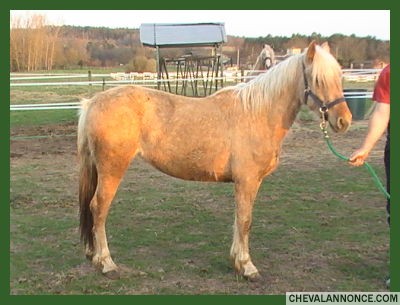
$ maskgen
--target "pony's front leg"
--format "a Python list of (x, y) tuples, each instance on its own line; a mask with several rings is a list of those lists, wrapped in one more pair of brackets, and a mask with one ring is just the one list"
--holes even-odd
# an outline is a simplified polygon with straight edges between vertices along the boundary
[(233, 240), (230, 253), (231, 258), (235, 268), (239, 274), (243, 275), (246, 279), (254, 280), (260, 277), (257, 269), (252, 262), (249, 251), (249, 236), (252, 220), (252, 211), (255, 198), (260, 185), (261, 181), (256, 179), (249, 179), (251, 180), (240, 181), (236, 182), (235, 187), (236, 211), (235, 216)]

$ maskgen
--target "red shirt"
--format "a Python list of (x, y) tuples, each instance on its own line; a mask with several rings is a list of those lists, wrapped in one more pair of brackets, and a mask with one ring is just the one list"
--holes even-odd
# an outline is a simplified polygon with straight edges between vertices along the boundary
[(382, 103), (390, 104), (390, 64), (389, 64), (382, 70), (380, 74), (374, 90), (372, 99), (377, 102)]

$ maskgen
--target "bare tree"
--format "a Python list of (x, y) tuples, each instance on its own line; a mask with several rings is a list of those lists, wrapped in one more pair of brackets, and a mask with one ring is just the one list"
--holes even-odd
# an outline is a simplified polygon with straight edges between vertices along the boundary
[(11, 69), (18, 71), (24, 70), (29, 71), (35, 71), (41, 69), (51, 69), (54, 55), (54, 45), (57, 41), (59, 31), (60, 31), (59, 27), (54, 28), (47, 26), (47, 21), (45, 15), (34, 14), (34, 15), (23, 17), (12, 17), (11, 21), (10, 36), (10, 59)]

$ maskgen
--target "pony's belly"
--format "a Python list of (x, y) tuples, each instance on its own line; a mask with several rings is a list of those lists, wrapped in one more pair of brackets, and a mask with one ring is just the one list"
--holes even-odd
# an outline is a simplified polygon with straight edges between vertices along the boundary
[(174, 177), (186, 180), (197, 181), (220, 182), (232, 182), (232, 177), (230, 169), (228, 168), (228, 164), (223, 164), (216, 162), (206, 162), (207, 164), (201, 164), (201, 162), (191, 162), (187, 160), (177, 159), (167, 161), (156, 158), (149, 158), (149, 156), (142, 155), (143, 159), (157, 169), (166, 174)]
[(158, 168), (161, 171), (173, 177), (192, 181), (214, 182), (232, 182), (232, 178), (231, 175), (227, 175), (223, 173), (219, 173), (210, 171), (202, 171), (198, 170), (194, 171), (163, 171), (162, 169)]

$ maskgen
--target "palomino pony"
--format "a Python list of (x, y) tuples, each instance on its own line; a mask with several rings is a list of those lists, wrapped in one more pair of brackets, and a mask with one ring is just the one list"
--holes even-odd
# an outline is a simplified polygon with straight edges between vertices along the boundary
[(110, 206), (122, 178), (132, 159), (138, 155), (164, 173), (186, 180), (228, 182), (234, 182), (236, 206), (232, 244), (230, 254), (236, 272), (249, 279), (256, 279), (259, 274), (251, 259), (249, 251), (249, 234), (252, 221), (253, 203), (262, 180), (277, 167), (282, 141), (295, 119), (301, 104), (305, 104), (322, 115), (336, 132), (345, 132), (351, 123), (351, 114), (342, 96), (341, 69), (327, 49), (327, 45), (318, 46), (313, 41), (306, 52), (291, 57), (248, 83), (223, 89), (210, 96), (202, 98), (191, 98), (137, 86), (117, 87), (101, 93), (83, 103), (78, 126), (78, 152), (80, 160), (79, 198), (80, 206), (80, 228), (81, 238), (86, 246), (86, 255), (104, 274), (112, 278), (119, 276), (118, 268), (111, 258), (107, 242), (105, 226)]
[(251, 77), (246, 78), (246, 82), (250, 81), (254, 77), (269, 70), (272, 66), (276, 64), (274, 51), (270, 45), (266, 44), (265, 44), (262, 50), (258, 56), (255, 65), (254, 64), (252, 71), (247, 75)]

